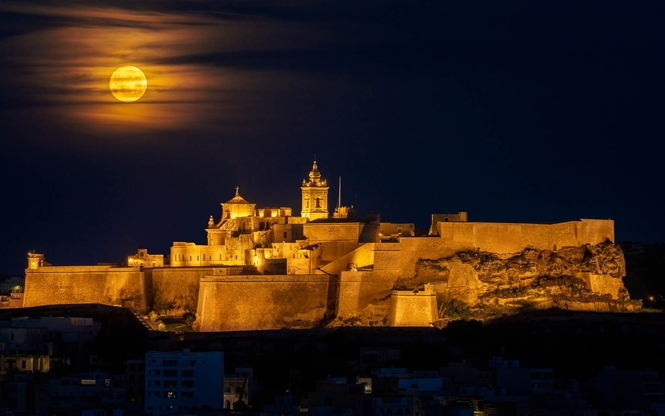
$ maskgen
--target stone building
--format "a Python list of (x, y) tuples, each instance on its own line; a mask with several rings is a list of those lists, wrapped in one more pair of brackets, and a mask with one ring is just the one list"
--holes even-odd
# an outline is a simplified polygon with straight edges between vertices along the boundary
[[(141, 311), (155, 310), (160, 313), (196, 312), (199, 330), (208, 331), (308, 327), (324, 324), (337, 317), (380, 316), (368, 319), (396, 325), (428, 325), (437, 319), (436, 296), (444, 292), (453, 297), (464, 288), (474, 288), (474, 298), (464, 300), (474, 303), (485, 290), (525, 284), (547, 268), (539, 256), (526, 267), (533, 273), (516, 278), (513, 273), (503, 282), (483, 282), (478, 270), (451, 257), (460, 252), (487, 252), (505, 259), (526, 250), (563, 253), (569, 248), (579, 249), (614, 241), (614, 221), (587, 219), (554, 224), (489, 223), (468, 221), (468, 213), (433, 214), (429, 235), (418, 236), (412, 223), (382, 223), (379, 213), (357, 218), (353, 207), (336, 207), (331, 217), (328, 204), (328, 185), (315, 162), (301, 186), (301, 217), (294, 216), (291, 207), (258, 207), (242, 197), (238, 187), (231, 199), (222, 203), (219, 218), (209, 217), (206, 229), (207, 243), (174, 242), (168, 256), (149, 254), (144, 248), (129, 257), (127, 266), (52, 266), (45, 262), (43, 254), (29, 253), (24, 306), (65, 303), (99, 303), (132, 307)], [(592, 291), (618, 298), (622, 289), (621, 277), (625, 274), (622, 253), (601, 257), (595, 269), (584, 263), (571, 273), (593, 287)], [(435, 284), (423, 288), (425, 274)]]

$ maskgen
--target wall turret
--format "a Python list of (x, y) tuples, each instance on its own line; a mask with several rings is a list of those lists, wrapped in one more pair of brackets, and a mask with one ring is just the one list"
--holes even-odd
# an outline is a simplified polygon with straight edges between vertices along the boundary
[(29, 252), (27, 257), (28, 265), (27, 269), (36, 269), (45, 265), (44, 258), (44, 254), (41, 254), (37, 253), (30, 251), (32, 252)]

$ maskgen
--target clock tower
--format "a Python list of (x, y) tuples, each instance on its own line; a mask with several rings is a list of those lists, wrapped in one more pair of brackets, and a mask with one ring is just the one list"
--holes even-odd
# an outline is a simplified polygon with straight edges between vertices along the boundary
[(328, 190), (327, 181), (322, 179), (316, 161), (314, 161), (312, 169), (309, 175), (309, 181), (303, 180), (301, 187), (302, 193), (302, 207), (301, 216), (313, 220), (321, 218), (328, 218)]

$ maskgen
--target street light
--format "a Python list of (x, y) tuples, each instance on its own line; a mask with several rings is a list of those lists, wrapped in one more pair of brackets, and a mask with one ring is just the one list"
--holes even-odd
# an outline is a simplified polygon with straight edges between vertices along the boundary
[(653, 306), (653, 302), (654, 298), (653, 296), (649, 296), (650, 303), (650, 307), (652, 310)]

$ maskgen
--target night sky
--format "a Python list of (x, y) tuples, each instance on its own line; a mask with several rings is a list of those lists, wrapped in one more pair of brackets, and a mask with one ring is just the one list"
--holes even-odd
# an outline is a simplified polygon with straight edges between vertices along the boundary
[[(617, 241), (665, 242), (665, 222), (662, 209), (665, 102), (665, 14), (662, 2), (462, 1), (170, 1), (5, 1), (0, 2), (0, 189), (3, 225), (0, 252), (0, 273), (22, 273), (29, 249), (41, 252), (54, 265), (122, 262), (139, 248), (167, 255), (173, 241), (205, 242), (208, 216), (220, 220), (220, 203), (231, 199), (238, 185), (242, 196), (258, 206), (290, 206), (300, 215), (300, 182), (308, 175), (315, 153), (321, 172), (331, 185), (330, 206), (336, 206), (337, 178), (342, 175), (342, 204), (356, 206), (361, 214), (379, 212), (383, 221), (412, 222), (426, 230), (432, 213), (467, 211), (471, 221), (524, 222), (556, 222), (582, 218), (615, 219)], [(148, 92), (136, 103), (121, 103), (110, 94), (109, 79), (115, 69), (125, 65), (139, 66), (148, 78)]]

